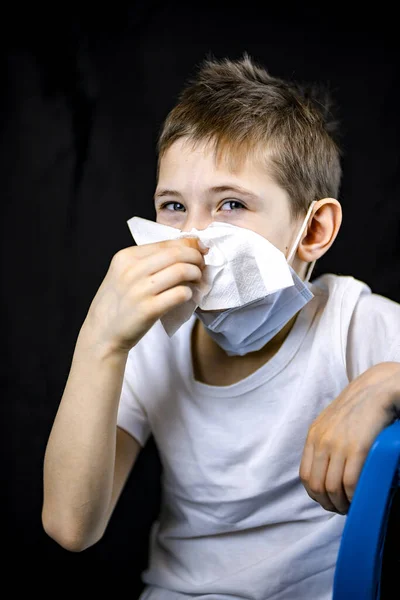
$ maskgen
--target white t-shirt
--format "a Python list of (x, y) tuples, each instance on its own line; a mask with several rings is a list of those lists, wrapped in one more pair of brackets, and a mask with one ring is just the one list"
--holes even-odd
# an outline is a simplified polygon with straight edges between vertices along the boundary
[(325, 510), (308, 496), (299, 478), (299, 467), (309, 427), (322, 410), (334, 400), (350, 381), (375, 364), (386, 361), (400, 361), (400, 305), (371, 291), (365, 284), (351, 277), (326, 274), (309, 285), (315, 296), (299, 313), (293, 328), (276, 355), (254, 373), (237, 383), (227, 386), (211, 386), (194, 380), (191, 358), (191, 333), (196, 317), (192, 318), (170, 339), (159, 321), (129, 353), (118, 415), (118, 425), (144, 444), (152, 432), (162, 461), (162, 509), (152, 531), (149, 566), (142, 576), (147, 586), (141, 597), (147, 600), (199, 599), (212, 600), (331, 600), (335, 565), (345, 517)]

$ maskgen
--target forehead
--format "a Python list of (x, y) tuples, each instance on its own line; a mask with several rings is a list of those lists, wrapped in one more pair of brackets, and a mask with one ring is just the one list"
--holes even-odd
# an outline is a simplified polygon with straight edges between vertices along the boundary
[(256, 149), (247, 152), (244, 147), (241, 152), (224, 144), (217, 149), (214, 142), (207, 142), (201, 141), (194, 143), (191, 139), (181, 138), (173, 143), (164, 153), (160, 159), (158, 175), (159, 179), (171, 178), (190, 179), (197, 176), (211, 178), (229, 177), (230, 180), (238, 182), (263, 180), (264, 184), (273, 182), (268, 169), (268, 160), (266, 156), (261, 157), (261, 152)]

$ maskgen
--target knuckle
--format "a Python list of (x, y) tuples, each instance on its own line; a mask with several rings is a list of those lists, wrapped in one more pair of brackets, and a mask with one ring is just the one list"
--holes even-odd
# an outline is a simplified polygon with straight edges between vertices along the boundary
[(178, 272), (178, 276), (180, 280), (192, 280), (197, 274), (198, 268), (193, 265), (186, 263), (179, 263), (177, 266)]
[(346, 491), (346, 493), (350, 493), (353, 495), (356, 488), (357, 482), (357, 478), (353, 475), (344, 475), (343, 481), (343, 485)]
[(326, 453), (331, 454), (334, 450), (336, 446), (336, 444), (335, 440), (330, 437), (326, 436), (324, 436), (320, 441), (320, 446), (323, 451), (324, 451), (325, 455)]
[(299, 475), (300, 479), (303, 483), (308, 483), (309, 479), (309, 473), (307, 472), (301, 467), (299, 471)]
[(335, 484), (330, 483), (326, 483), (325, 488), (326, 488), (326, 492), (331, 496), (335, 496), (339, 494), (340, 492), (340, 491), (339, 487)]
[(309, 481), (310, 481), (308, 476), (300, 474), (300, 480), (304, 487), (309, 488)]
[(336, 445), (336, 441), (335, 441), (334, 437), (327, 432), (318, 435), (314, 432), (314, 445), (318, 448), (320, 453), (331, 453)]
[(187, 279), (187, 268), (185, 264), (183, 263), (177, 263), (175, 267), (176, 273), (179, 280), (184, 280), (186, 277)]
[(199, 267), (195, 265), (191, 265), (191, 280), (193, 280), (197, 282), (201, 280), (202, 276), (202, 273)]
[(114, 254), (111, 261), (111, 265), (115, 267), (116, 266), (121, 265), (119, 264), (125, 261), (123, 250), (120, 250)]
[(192, 292), (189, 287), (181, 286), (177, 288), (176, 289), (176, 300), (181, 303), (186, 301), (192, 296)]
[(358, 444), (357, 445), (354, 450), (354, 454), (358, 456), (359, 460), (361, 461), (365, 459), (370, 449), (370, 444), (365, 440), (359, 440)]
[(315, 496), (318, 496), (316, 497), (323, 495), (325, 492), (324, 484), (316, 482), (312, 482), (309, 485), (310, 492)]
[(315, 425), (311, 425), (308, 431), (307, 438), (307, 443), (313, 444), (314, 443), (317, 436), (316, 431), (316, 427)]
[(183, 259), (184, 252), (183, 248), (180, 246), (175, 246), (177, 245), (170, 247), (168, 250), (169, 259), (174, 263), (178, 262)]
[(128, 265), (129, 263), (128, 254), (130, 254), (126, 248), (121, 250), (120, 250), (114, 254), (111, 261), (111, 265), (115, 270), (120, 271), (124, 270)]

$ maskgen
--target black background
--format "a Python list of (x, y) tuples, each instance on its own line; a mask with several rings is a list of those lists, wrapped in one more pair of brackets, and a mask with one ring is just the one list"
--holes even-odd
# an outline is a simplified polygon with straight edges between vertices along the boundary
[[(114, 253), (133, 242), (125, 221), (135, 215), (153, 219), (152, 197), (155, 185), (156, 139), (162, 123), (187, 77), (206, 56), (238, 58), (246, 51), (268, 68), (273, 75), (328, 83), (338, 104), (342, 130), (344, 178), (339, 198), (343, 208), (343, 224), (333, 248), (319, 262), (313, 276), (326, 272), (352, 275), (367, 282), (374, 291), (400, 302), (399, 54), (395, 20), (382, 4), (372, 12), (335, 7), (330, 15), (325, 5), (300, 7), (218, 3), (148, 2), (112, 5), (92, 11), (49, 6), (41, 11), (22, 7), (3, 15), (1, 26), (0, 176), (2, 220), (2, 264), (1, 327), (4, 351), (2, 362), (3, 488), (5, 530), (10, 534), (5, 543), (10, 560), (56, 561), (71, 568), (106, 559), (109, 569), (128, 568), (131, 596), (136, 598), (141, 588), (140, 573), (147, 560), (147, 536), (159, 505), (159, 460), (151, 439), (134, 470), (103, 539), (96, 546), (79, 554), (67, 553), (46, 536), (41, 528), (42, 462), (47, 438), (65, 385), (77, 333)], [(394, 562), (394, 541), (386, 563)]]

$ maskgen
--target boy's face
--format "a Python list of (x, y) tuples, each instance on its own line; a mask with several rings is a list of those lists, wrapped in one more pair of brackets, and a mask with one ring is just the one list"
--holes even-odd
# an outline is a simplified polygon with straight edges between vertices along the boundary
[(224, 164), (216, 165), (213, 152), (206, 144), (198, 145), (194, 150), (180, 138), (167, 150), (160, 162), (159, 176), (155, 194), (156, 222), (187, 231), (193, 228), (203, 230), (212, 222), (224, 222), (249, 229), (266, 238), (287, 256), (301, 226), (302, 220), (293, 221), (291, 217), (289, 199), (286, 192), (273, 181), (260, 166), (250, 160), (233, 174)]

